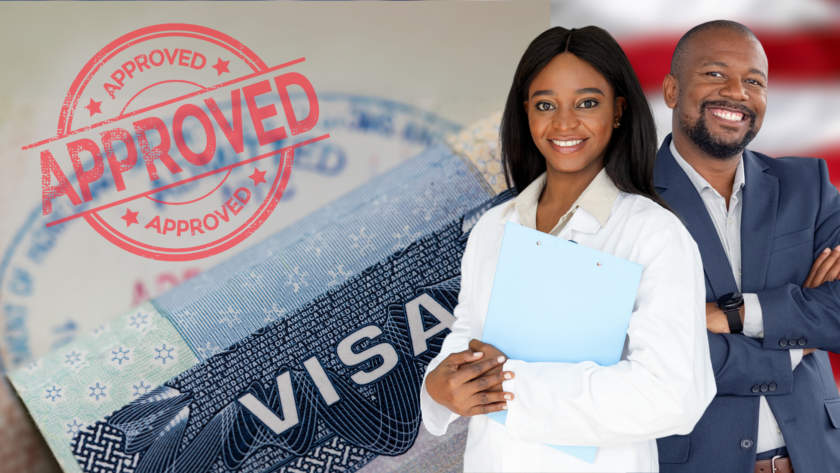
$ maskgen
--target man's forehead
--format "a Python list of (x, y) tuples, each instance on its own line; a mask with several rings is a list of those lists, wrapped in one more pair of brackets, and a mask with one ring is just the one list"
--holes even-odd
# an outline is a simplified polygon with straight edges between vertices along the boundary
[(756, 39), (742, 33), (721, 29), (714, 29), (701, 32), (692, 38), (688, 46), (685, 65), (688, 69), (702, 68), (711, 65), (721, 67), (745, 66), (767, 72), (767, 59), (762, 46)]

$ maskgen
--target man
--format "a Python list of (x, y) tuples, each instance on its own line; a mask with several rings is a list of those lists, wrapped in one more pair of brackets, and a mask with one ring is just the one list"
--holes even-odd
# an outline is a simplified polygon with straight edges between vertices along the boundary
[(840, 472), (840, 400), (826, 351), (840, 351), (840, 281), (836, 281), (840, 268), (840, 196), (830, 181), (824, 160), (791, 157), (775, 159), (744, 149), (761, 128), (766, 106), (768, 63), (760, 42), (747, 27), (730, 21), (714, 21), (694, 27), (679, 41), (663, 89), (666, 102), (673, 111), (673, 130), (658, 152), (655, 174), (656, 189), (682, 219), (700, 248), (706, 278), (707, 324), (711, 356), (718, 394), (690, 435), (658, 439), (661, 472), (786, 473), (794, 468), (797, 473)]

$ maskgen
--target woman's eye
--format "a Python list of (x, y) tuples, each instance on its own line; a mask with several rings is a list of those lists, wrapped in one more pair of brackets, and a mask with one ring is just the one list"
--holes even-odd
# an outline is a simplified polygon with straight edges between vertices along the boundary
[(581, 102), (580, 107), (583, 108), (591, 108), (595, 107), (598, 103), (596, 100), (588, 99)]
[(545, 111), (553, 109), (552, 104), (551, 104), (547, 102), (539, 102), (536, 106), (537, 109), (541, 111)]

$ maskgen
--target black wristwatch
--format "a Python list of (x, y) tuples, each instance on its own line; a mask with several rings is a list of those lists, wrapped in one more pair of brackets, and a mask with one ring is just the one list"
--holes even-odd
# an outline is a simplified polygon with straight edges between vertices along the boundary
[(741, 321), (740, 312), (740, 308), (744, 305), (744, 300), (742, 294), (736, 292), (723, 295), (716, 303), (717, 307), (723, 310), (727, 317), (730, 333), (734, 334), (741, 333), (743, 329), (743, 325)]

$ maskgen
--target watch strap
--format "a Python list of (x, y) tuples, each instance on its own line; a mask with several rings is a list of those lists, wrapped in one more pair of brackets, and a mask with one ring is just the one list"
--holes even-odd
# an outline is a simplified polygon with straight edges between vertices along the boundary
[(730, 333), (734, 334), (741, 333), (743, 329), (743, 325), (741, 321), (740, 314), (740, 308), (735, 308), (728, 310), (724, 310), (725, 315), (726, 314), (729, 326)]

